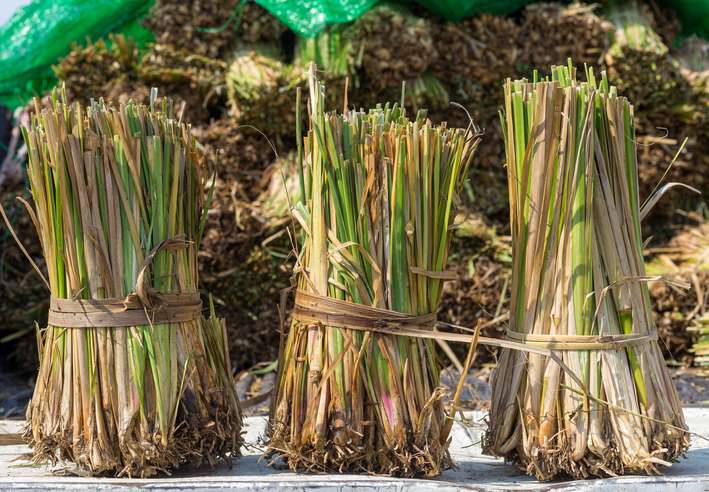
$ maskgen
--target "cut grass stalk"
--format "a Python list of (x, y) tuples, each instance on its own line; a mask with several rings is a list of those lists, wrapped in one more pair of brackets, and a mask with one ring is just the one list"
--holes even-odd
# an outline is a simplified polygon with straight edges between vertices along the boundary
[[(194, 297), (198, 292), (197, 251), (205, 217), (208, 178), (188, 126), (174, 119), (172, 104), (165, 99), (160, 109), (132, 103), (115, 108), (96, 101), (86, 108), (77, 103), (69, 105), (54, 92), (49, 108), (40, 108), (38, 101), (30, 126), (23, 131), (29, 150), (28, 177), (35, 209), (29, 210), (38, 231), (46, 263), (53, 299), (86, 300), (125, 299), (126, 305), (139, 299), (144, 308), (168, 309), (162, 296), (177, 294)], [(185, 464), (213, 463), (218, 459), (239, 455), (241, 416), (231, 377), (224, 324), (213, 315), (209, 321), (201, 318), (197, 308), (193, 319), (118, 326), (86, 327), (48, 326), (40, 336), (41, 361), (35, 390), (27, 415), (29, 425), (26, 435), (36, 462), (67, 460), (90, 474), (145, 476), (168, 472)]]
[(494, 377), (490, 427), (485, 440), (486, 452), (518, 462), (541, 480), (564, 474), (577, 478), (635, 473), (654, 474), (687, 451), (688, 438), (680, 404), (657, 343), (642, 254), (633, 109), (627, 99), (619, 97), (604, 75), (599, 82), (589, 69), (586, 82), (577, 82), (574, 70), (570, 67), (552, 67), (552, 79), (531, 83), (526, 80), (506, 81), (503, 120), (508, 168), (513, 258), (510, 336), (612, 336), (636, 334), (650, 338), (643, 343), (611, 350), (561, 350), (562, 360), (575, 375), (570, 375), (547, 356), (504, 350)]
[[(311, 66), (309, 76), (309, 125), (303, 139), (304, 158), (298, 163), (306, 198), (294, 206), (291, 213), (304, 229), (298, 257), (298, 289), (309, 294), (412, 315), (426, 315), (437, 311), (447, 261), (452, 211), (478, 141), (472, 129), (449, 129), (445, 125), (435, 126), (421, 117), (410, 121), (401, 107), (385, 105), (367, 111), (326, 112), (324, 106), (325, 91)], [(452, 464), (447, 449), (446, 419), (433, 340), (414, 339), (332, 326), (295, 318), (285, 338), (270, 425), (270, 449), (296, 470), (367, 472), (407, 477), (434, 476)]]

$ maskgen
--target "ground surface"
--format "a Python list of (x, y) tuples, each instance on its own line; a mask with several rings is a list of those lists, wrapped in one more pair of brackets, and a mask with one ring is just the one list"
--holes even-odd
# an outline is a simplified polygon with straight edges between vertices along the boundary
[[(669, 468), (665, 476), (659, 477), (626, 476), (621, 478), (568, 482), (539, 483), (499, 460), (481, 455), (480, 440), (483, 427), (484, 411), (466, 412), (466, 425), (455, 423), (451, 449), (457, 468), (446, 472), (436, 480), (406, 480), (356, 475), (305, 475), (278, 470), (268, 466), (265, 460), (260, 460), (261, 449), (259, 443), (265, 427), (265, 417), (250, 417), (246, 419), (246, 454), (232, 468), (220, 467), (182, 473), (169, 478), (145, 480), (113, 479), (94, 479), (56, 475), (46, 467), (29, 466), (20, 456), (29, 450), (23, 445), (0, 445), (0, 489), (37, 490), (55, 489), (72, 490), (124, 490), (130, 487), (150, 490), (199, 491), (233, 489), (266, 491), (273, 490), (298, 490), (313, 489), (333, 491), (367, 490), (388, 491), (414, 490), (419, 491), (492, 490), (620, 490), (639, 491), (670, 490), (683, 491), (706, 490), (709, 486), (709, 440), (693, 437), (692, 448), (685, 459)], [(685, 413), (690, 430), (700, 434), (709, 435), (709, 408), (687, 408)], [(19, 427), (19, 422), (0, 421), (0, 432), (11, 432)]]

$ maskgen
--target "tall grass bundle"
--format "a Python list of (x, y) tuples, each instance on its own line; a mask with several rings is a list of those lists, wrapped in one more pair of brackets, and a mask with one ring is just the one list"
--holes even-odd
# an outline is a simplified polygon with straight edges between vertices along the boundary
[[(205, 218), (203, 211), (207, 197), (208, 174), (200, 159), (188, 126), (175, 120), (171, 104), (164, 99), (161, 109), (130, 103), (117, 108), (95, 101), (88, 107), (59, 100), (55, 92), (49, 108), (39, 107), (24, 135), (29, 148), (28, 177), (35, 208), (29, 210), (36, 227), (46, 262), (51, 295), (50, 324), (40, 335), (40, 367), (34, 394), (27, 415), (29, 426), (26, 435), (36, 461), (69, 460), (90, 474), (146, 476), (167, 472), (187, 463), (196, 464), (239, 455), (241, 416), (232, 381), (224, 323), (213, 316), (208, 320), (201, 317), (198, 291), (197, 250)], [(51, 320), (66, 319), (66, 325)]]
[[(366, 111), (324, 112), (324, 88), (316, 79), (312, 65), (309, 73), (310, 124), (305, 138), (299, 138), (300, 195), (306, 199), (294, 205), (292, 214), (303, 230), (297, 268), (298, 278), (294, 319), (282, 346), (270, 424), (270, 450), (285, 459), (292, 469), (381, 473), (406, 477), (436, 475), (451, 464), (446, 444), (451, 423), (443, 409), (444, 392), (439, 386), (439, 369), (432, 340), (393, 335), (412, 325), (431, 325), (439, 303), (446, 266), (453, 207), (479, 139), (471, 131), (437, 126), (423, 119), (409, 120), (401, 107), (387, 105)], [(388, 334), (357, 329), (366, 323), (389, 330)], [(371, 321), (373, 307), (380, 323)]]
[(509, 337), (551, 350), (531, 355), (503, 349), (494, 379), (490, 427), (485, 439), (485, 451), (520, 463), (541, 480), (564, 474), (577, 478), (632, 473), (655, 474), (686, 451), (689, 440), (680, 404), (657, 343), (642, 254), (633, 109), (627, 99), (620, 97), (604, 76), (598, 84), (591, 70), (587, 74), (588, 82), (577, 82), (573, 68), (553, 67), (551, 80), (529, 82), (525, 79), (506, 82), (503, 121), (506, 145), (513, 257)]

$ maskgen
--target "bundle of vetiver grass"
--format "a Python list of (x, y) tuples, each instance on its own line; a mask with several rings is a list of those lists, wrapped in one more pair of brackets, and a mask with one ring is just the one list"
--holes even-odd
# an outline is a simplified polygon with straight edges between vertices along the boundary
[(239, 455), (241, 416), (231, 377), (224, 323), (219, 319), (204, 320), (198, 291), (197, 252), (205, 217), (208, 178), (188, 126), (174, 119), (172, 105), (165, 101), (160, 109), (132, 103), (115, 108), (95, 101), (88, 108), (58, 100), (55, 92), (50, 107), (41, 109), (38, 102), (31, 124), (24, 132), (29, 151), (28, 177), (35, 208), (31, 211), (45, 255), (51, 293), (49, 325), (42, 333), (40, 370), (27, 417), (29, 425), (26, 435), (36, 461), (69, 460), (90, 474), (146, 476), (167, 472), (185, 464), (209, 463)]
[(490, 426), (485, 442), (486, 452), (518, 462), (541, 480), (563, 474), (578, 478), (633, 473), (655, 474), (686, 451), (689, 441), (680, 404), (658, 346), (643, 263), (639, 213), (637, 169), (632, 105), (608, 84), (605, 74), (599, 84), (590, 70), (587, 74), (588, 82), (577, 82), (573, 68), (553, 67), (551, 81), (508, 80), (505, 85), (504, 127), (506, 146), (513, 254), (509, 337), (546, 351), (531, 353), (503, 350), (494, 379)]
[(432, 329), (444, 281), (453, 206), (478, 142), (471, 129), (450, 129), (418, 118), (412, 122), (396, 104), (366, 111), (324, 112), (324, 88), (316, 79), (312, 65), (309, 76), (310, 98), (310, 125), (305, 138), (298, 138), (304, 158), (299, 163), (301, 195), (306, 198), (291, 209), (303, 232), (297, 267), (299, 273), (293, 322), (281, 348), (276, 392), (271, 412), (270, 443), (271, 453), (282, 456), (292, 469), (367, 472), (404, 476), (435, 476), (451, 464), (447, 445), (450, 422), (443, 409), (444, 392), (439, 386), (439, 369), (432, 340), (402, 336), (411, 327)]

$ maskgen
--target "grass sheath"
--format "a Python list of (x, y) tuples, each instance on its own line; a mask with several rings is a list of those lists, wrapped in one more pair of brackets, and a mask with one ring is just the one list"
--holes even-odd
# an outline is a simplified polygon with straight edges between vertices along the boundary
[[(298, 165), (302, 200), (292, 206), (293, 217), (302, 227), (297, 269), (299, 289), (313, 294), (413, 315), (437, 312), (449, 248), (452, 211), (479, 139), (472, 128), (454, 129), (435, 125), (421, 116), (411, 121), (400, 106), (378, 106), (368, 111), (325, 112), (325, 88), (316, 78), (313, 64), (309, 71), (309, 124), (304, 135), (297, 135), (304, 151)], [(325, 326), (294, 320), (283, 341), (270, 425), (270, 447), (272, 454), (284, 458), (291, 469), (338, 472), (365, 472), (405, 477), (437, 475), (450, 464), (443, 391), (439, 386), (439, 371), (433, 341)]]
[[(164, 99), (160, 108), (130, 102), (117, 107), (94, 101), (87, 107), (68, 103), (55, 90), (48, 108), (35, 101), (36, 111), (24, 133), (29, 152), (28, 176), (34, 207), (27, 207), (40, 236), (52, 297), (59, 299), (123, 299), (134, 293), (146, 258), (158, 244), (182, 244), (157, 251), (147, 277), (147, 290), (154, 300), (167, 293), (194, 294), (198, 292), (197, 250), (205, 218), (209, 178), (188, 126), (174, 118), (172, 104)], [(239, 456), (241, 416), (231, 377), (224, 323), (211, 313), (211, 318), (133, 326), (80, 328), (49, 325), (39, 336), (41, 360), (34, 394), (27, 412), (28, 426), (26, 435), (36, 462), (61, 460), (75, 463), (86, 474), (144, 477), (169, 472), (185, 464), (214, 463), (217, 459)]]
[[(642, 251), (633, 107), (609, 84), (605, 74), (597, 81), (592, 70), (586, 72), (587, 82), (579, 82), (570, 63), (568, 67), (553, 67), (551, 81), (506, 80), (505, 103), (501, 116), (506, 145), (513, 260), (510, 331), (536, 335), (655, 335)], [(484, 444), (487, 452), (518, 462), (530, 473), (544, 480), (563, 475), (579, 478), (637, 473), (655, 474), (686, 451), (689, 441), (681, 406), (656, 340), (638, 345), (609, 350), (565, 350), (558, 353), (565, 366), (577, 376), (573, 378), (552, 359), (543, 355), (503, 350), (494, 378), (490, 425)]]

